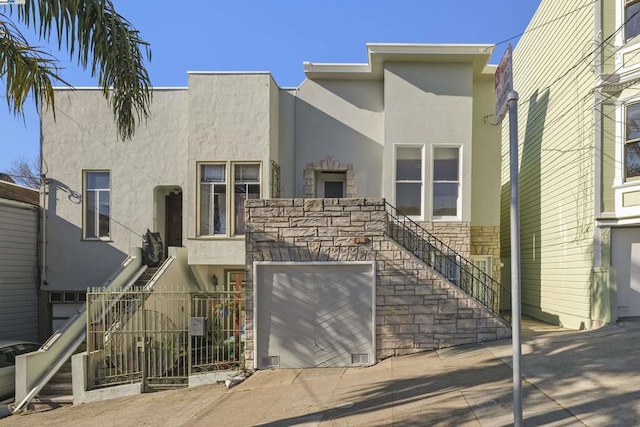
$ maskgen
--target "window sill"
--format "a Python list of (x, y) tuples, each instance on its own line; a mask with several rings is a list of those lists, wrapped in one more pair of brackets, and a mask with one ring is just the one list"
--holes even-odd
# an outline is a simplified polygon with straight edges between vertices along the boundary
[(243, 240), (245, 239), (245, 235), (240, 235), (230, 236), (222, 235), (216, 236), (218, 235), (214, 236), (199, 236), (189, 237), (186, 239), (191, 240), (214, 241), (230, 240), (232, 241)]
[(90, 242), (113, 242), (113, 239), (109, 238), (85, 238), (87, 237), (83, 238), (82, 237), (81, 241)]
[(636, 180), (627, 181), (620, 184), (613, 185), (612, 188), (615, 189), (624, 189), (636, 187), (640, 187), (640, 179), (634, 179)]

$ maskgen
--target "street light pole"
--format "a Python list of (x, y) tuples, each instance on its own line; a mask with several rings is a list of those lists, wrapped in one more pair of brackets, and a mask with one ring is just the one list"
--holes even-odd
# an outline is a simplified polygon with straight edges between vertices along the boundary
[(520, 253), (520, 223), (519, 200), (519, 171), (517, 105), (519, 96), (514, 90), (508, 93), (510, 145), (510, 224), (511, 258), (512, 325), (513, 379), (513, 401), (514, 427), (521, 427), (523, 421), (522, 398), (521, 351), (521, 318)]

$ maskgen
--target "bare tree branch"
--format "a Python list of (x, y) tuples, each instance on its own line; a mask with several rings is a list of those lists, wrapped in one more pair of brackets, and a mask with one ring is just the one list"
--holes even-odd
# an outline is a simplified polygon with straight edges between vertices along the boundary
[(39, 163), (36, 159), (28, 160), (24, 158), (20, 158), (13, 161), (8, 171), (8, 175), (12, 178), (15, 183), (34, 189), (39, 189), (41, 180)]

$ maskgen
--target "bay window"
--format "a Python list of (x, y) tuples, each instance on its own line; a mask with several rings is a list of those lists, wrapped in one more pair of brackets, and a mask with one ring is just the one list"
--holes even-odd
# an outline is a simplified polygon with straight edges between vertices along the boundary
[(634, 37), (640, 34), (640, 0), (626, 0), (625, 3), (624, 20), (625, 36), (625, 40), (629, 40)]
[(640, 175), (640, 103), (626, 105), (626, 129), (624, 149), (624, 175), (626, 181), (635, 181), (639, 179)]

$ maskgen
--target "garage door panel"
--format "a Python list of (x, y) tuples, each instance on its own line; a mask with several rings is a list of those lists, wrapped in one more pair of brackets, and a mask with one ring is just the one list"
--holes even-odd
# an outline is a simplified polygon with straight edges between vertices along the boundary
[(335, 367), (352, 365), (352, 355), (365, 355), (367, 359), (363, 363), (370, 363), (373, 359), (373, 264), (358, 264), (330, 265), (317, 263), (313, 264), (259, 265), (257, 277), (257, 319), (258, 339), (257, 343), (258, 367), (262, 367), (260, 359), (268, 355), (280, 357), (280, 367)]
[(261, 350), (258, 360), (258, 368), (267, 368), (269, 363), (263, 359), (270, 356), (277, 356), (281, 367), (293, 367), (302, 366), (314, 362), (314, 353), (312, 349), (315, 321), (315, 317), (313, 313), (313, 302), (308, 299), (308, 291), (305, 281), (299, 277), (287, 274), (277, 269), (270, 269), (262, 271), (261, 285), (257, 290), (258, 302), (258, 324), (260, 329), (257, 344)]
[(371, 271), (370, 266), (349, 266), (336, 269), (326, 274), (323, 286), (317, 289), (317, 319), (318, 325), (316, 336), (319, 348), (316, 348), (316, 365), (322, 367), (352, 365), (352, 354), (371, 353), (372, 327), (372, 304)]

